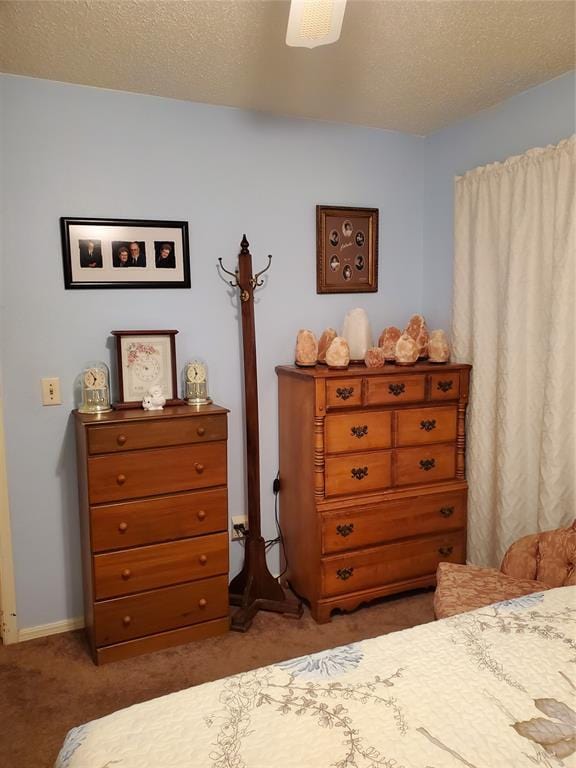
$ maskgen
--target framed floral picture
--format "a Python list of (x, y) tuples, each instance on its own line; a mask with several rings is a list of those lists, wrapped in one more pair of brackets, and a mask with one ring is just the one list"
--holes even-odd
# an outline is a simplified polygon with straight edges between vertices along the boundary
[(317, 293), (347, 293), (376, 292), (378, 288), (378, 209), (372, 208), (339, 207), (318, 205), (316, 209), (317, 215)]
[(188, 222), (179, 221), (64, 218), (60, 219), (65, 289), (138, 288), (189, 288), (191, 284), (188, 233)]
[(168, 406), (183, 403), (178, 397), (177, 388), (175, 341), (176, 330), (120, 330), (111, 332), (116, 339), (119, 394), (119, 401), (114, 404), (115, 409), (135, 408), (141, 407), (143, 398), (152, 386), (160, 386)]

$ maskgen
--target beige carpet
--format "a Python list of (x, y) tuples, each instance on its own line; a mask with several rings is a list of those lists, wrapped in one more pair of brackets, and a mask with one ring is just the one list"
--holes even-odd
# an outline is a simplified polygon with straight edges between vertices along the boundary
[(334, 616), (331, 624), (317, 625), (306, 611), (301, 621), (263, 612), (257, 616), (250, 631), (245, 634), (234, 633), (99, 667), (94, 666), (88, 654), (81, 632), (73, 632), (0, 648), (0, 767), (5, 768), (48, 768), (52, 766), (67, 731), (72, 727), (128, 706), (198, 684), (283, 660), (402, 629), (433, 620), (432, 592), (421, 592), (386, 599), (348, 614)]

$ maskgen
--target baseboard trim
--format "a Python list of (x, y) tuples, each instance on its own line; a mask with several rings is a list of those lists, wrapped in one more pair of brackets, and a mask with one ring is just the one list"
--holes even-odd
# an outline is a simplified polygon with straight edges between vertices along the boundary
[(84, 618), (73, 618), (34, 627), (25, 628), (18, 630), (18, 642), (24, 642), (30, 640), (53, 635), (75, 630), (82, 629), (85, 625)]

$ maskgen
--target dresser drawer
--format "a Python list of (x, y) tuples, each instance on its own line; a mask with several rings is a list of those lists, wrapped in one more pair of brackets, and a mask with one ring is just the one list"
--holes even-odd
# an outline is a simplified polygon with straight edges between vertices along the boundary
[(227, 492), (224, 487), (212, 490), (193, 492), (159, 497), (152, 499), (96, 506), (90, 509), (92, 546), (95, 552), (133, 547), (196, 536), (226, 530), (228, 526), (227, 503)]
[(430, 400), (441, 400), (458, 399), (460, 390), (460, 379), (458, 371), (454, 372), (449, 372), (434, 374), (430, 374)]
[(456, 439), (457, 413), (456, 405), (443, 407), (400, 410), (396, 412), (397, 427), (396, 445), (405, 446), (452, 441)]
[(408, 485), (422, 483), (430, 483), (455, 477), (456, 463), (456, 450), (454, 445), (432, 445), (427, 447), (411, 448), (400, 448), (395, 451), (395, 485)]
[(325, 440), (327, 453), (334, 453), (363, 450), (385, 449), (391, 447), (391, 411), (378, 412), (370, 411), (356, 411), (351, 413), (331, 414), (327, 415), (325, 422)]
[(399, 376), (372, 377), (366, 378), (365, 405), (391, 404), (422, 401), (425, 397), (425, 377), (420, 375), (397, 375)]
[(90, 504), (169, 493), (226, 484), (226, 442), (214, 442), (200, 445), (185, 446), (134, 452), (125, 452), (109, 455), (96, 456), (88, 459), (88, 483)]
[(378, 452), (372, 452), (348, 454), (344, 456), (326, 458), (325, 481), (325, 490), (326, 496), (361, 494), (390, 486), (391, 482), (391, 452), (382, 451)]
[(326, 402), (328, 407), (345, 407), (361, 405), (362, 401), (362, 378), (349, 379), (328, 379), (326, 382)]
[(94, 454), (151, 448), (219, 440), (225, 440), (227, 436), (227, 422), (226, 415), (217, 415), (195, 416), (188, 418), (176, 418), (153, 421), (89, 426), (87, 437), (89, 454)]
[(94, 578), (95, 600), (103, 599), (214, 576), (226, 573), (228, 566), (228, 536), (227, 532), (190, 539), (135, 548), (112, 553), (100, 554), (94, 557)]
[(323, 595), (329, 596), (352, 592), (429, 575), (435, 574), (439, 561), (463, 562), (465, 558), (465, 536), (463, 532), (453, 532), (437, 536), (401, 542), (322, 559), (322, 573)]
[(360, 510), (353, 509), (345, 512), (325, 513), (322, 518), (322, 553), (327, 554), (370, 546), (400, 539), (441, 533), (466, 528), (466, 491), (419, 496), (396, 501), (386, 502), (377, 506)]
[(147, 592), (137, 595), (98, 602), (94, 606), (94, 639), (97, 646), (110, 644), (211, 620), (228, 615), (228, 581), (226, 576), (217, 577)]

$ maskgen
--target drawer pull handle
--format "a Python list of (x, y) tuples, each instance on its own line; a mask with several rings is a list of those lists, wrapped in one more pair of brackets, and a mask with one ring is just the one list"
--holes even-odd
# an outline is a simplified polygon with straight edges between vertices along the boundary
[(336, 574), (338, 579), (345, 581), (349, 579), (353, 575), (354, 567), (350, 567), (348, 568), (342, 568), (337, 570)]
[(452, 507), (444, 507), (440, 509), (440, 515), (445, 518), (447, 518), (453, 515), (456, 508)]
[(352, 468), (351, 473), (352, 477), (358, 480), (361, 480), (368, 475), (368, 467), (364, 467)]
[(434, 419), (430, 420), (422, 420), (420, 423), (420, 428), (425, 431), (429, 432), (435, 429), (436, 427), (436, 421), (437, 420)]
[(389, 392), (395, 396), (399, 396), (405, 392), (405, 383), (393, 383), (388, 386)]
[(124, 484), (126, 480), (126, 476), (123, 474), (119, 474), (116, 479), (118, 485), (122, 485)]
[(202, 474), (203, 473), (205, 468), (203, 464), (196, 462), (194, 465), (195, 469), (198, 474)]
[(125, 435), (124, 434), (120, 434), (117, 438), (117, 444), (121, 446), (125, 444), (127, 439)]
[(131, 616), (128, 615), (123, 617), (122, 622), (124, 626), (128, 626), (131, 624), (132, 620)]
[(201, 598), (198, 602), (198, 604), (199, 608), (203, 609), (204, 608), (207, 606), (207, 601), (205, 598)]
[(351, 427), (351, 434), (359, 439), (368, 434), (368, 425), (362, 426), (355, 426)]
[(199, 427), (198, 427), (196, 431), (198, 436), (203, 436), (205, 433), (206, 432), (205, 427), (201, 426)]
[(128, 524), (125, 522), (120, 522), (120, 523), (118, 526), (118, 530), (120, 533), (124, 533), (126, 532), (128, 528)]
[(440, 380), (437, 384), (437, 389), (442, 391), (443, 392), (447, 392), (451, 390), (453, 386), (453, 381), (451, 380)]
[(131, 576), (131, 570), (129, 569), (124, 569), (121, 574), (122, 579), (124, 580), (128, 580)]
[(352, 395), (354, 391), (354, 387), (344, 387), (342, 388), (337, 388), (336, 393), (338, 398), (345, 400), (349, 399)]
[(349, 523), (351, 524), (346, 524), (338, 525), (336, 528), (337, 535), (339, 535), (345, 538), (351, 534), (354, 530), (354, 523)]
[(198, 559), (201, 565), (205, 565), (207, 563), (208, 559), (206, 555), (205, 554), (201, 554)]
[(197, 518), (201, 521), (205, 519), (206, 517), (206, 512), (203, 510), (199, 510), (197, 513)]
[(429, 471), (435, 467), (435, 459), (433, 458), (431, 459), (426, 459), (420, 460), (420, 468), (425, 471)]
[(438, 550), (439, 554), (446, 557), (450, 555), (453, 551), (453, 546), (448, 546), (444, 547), (440, 547)]

